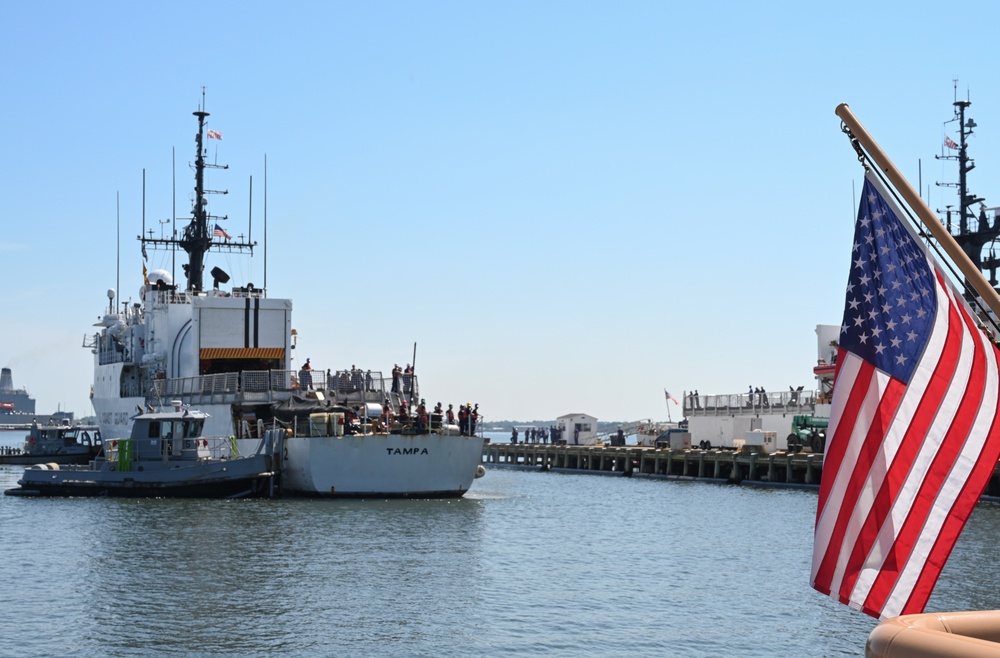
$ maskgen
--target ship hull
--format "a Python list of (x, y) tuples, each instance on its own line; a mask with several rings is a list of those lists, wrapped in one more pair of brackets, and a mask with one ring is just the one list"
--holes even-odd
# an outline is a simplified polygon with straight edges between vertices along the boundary
[(282, 492), (289, 495), (335, 497), (438, 498), (461, 497), (468, 491), (481, 464), (484, 440), (480, 437), (470, 437), (438, 434), (404, 435), (393, 434), (320, 437), (290, 437), (285, 442), (286, 455), (282, 475)]
[(219, 498), (268, 496), (270, 489), (271, 474), (268, 457), (259, 455), (230, 462), (157, 471), (122, 472), (106, 470), (36, 468), (26, 470), (19, 483), (20, 489), (8, 490), (7, 494), (27, 496), (93, 497), (97, 496), (110, 497)]
[(86, 464), (96, 455), (96, 451), (89, 451), (80, 453), (62, 454), (38, 455), (29, 454), (7, 455), (0, 455), (0, 464), (9, 465), (31, 465), (47, 463), (55, 463), (61, 465), (82, 465)]

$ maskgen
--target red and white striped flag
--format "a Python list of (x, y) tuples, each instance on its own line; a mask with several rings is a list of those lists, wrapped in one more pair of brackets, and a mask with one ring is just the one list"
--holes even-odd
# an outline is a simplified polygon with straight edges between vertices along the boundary
[(664, 390), (665, 396), (667, 400), (668, 401), (672, 401), (676, 404), (679, 404), (678, 400), (665, 389)]
[(222, 140), (223, 139), (221, 131), (209, 130), (207, 132), (207, 138), (212, 139)]
[(947, 148), (952, 149), (959, 149), (959, 145), (955, 142), (949, 137), (945, 135), (944, 140), (944, 144)]
[(965, 523), (988, 482), (1000, 456), (1000, 424), (998, 420), (998, 351), (985, 335), (959, 293), (952, 288), (880, 182), (868, 174), (856, 224), (853, 259), (838, 350), (837, 369), (818, 506), (811, 577), (814, 588), (874, 617), (885, 618), (923, 611), (935, 583)]

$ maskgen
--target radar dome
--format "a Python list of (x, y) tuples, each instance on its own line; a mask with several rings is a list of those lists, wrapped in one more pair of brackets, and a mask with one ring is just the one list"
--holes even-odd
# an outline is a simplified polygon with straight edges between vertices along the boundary
[(155, 285), (158, 281), (162, 280), (165, 285), (173, 285), (172, 276), (169, 271), (162, 269), (156, 269), (149, 272), (147, 276), (149, 282)]

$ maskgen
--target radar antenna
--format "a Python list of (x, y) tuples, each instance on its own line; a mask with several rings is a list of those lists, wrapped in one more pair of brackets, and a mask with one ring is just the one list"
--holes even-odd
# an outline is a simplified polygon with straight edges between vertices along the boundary
[[(187, 292), (200, 292), (204, 290), (205, 254), (211, 250), (251, 254), (256, 244), (249, 236), (244, 240), (242, 234), (232, 239), (217, 222), (229, 217), (209, 215), (207, 194), (229, 194), (226, 190), (205, 190), (205, 170), (209, 168), (216, 169), (228, 169), (228, 165), (208, 164), (205, 160), (206, 119), (211, 115), (205, 110), (205, 90), (203, 86), (201, 107), (192, 114), (198, 118), (198, 131), (196, 135), (195, 190), (191, 219), (179, 237), (173, 234), (168, 238), (140, 235), (144, 251), (147, 244), (153, 248), (169, 248), (178, 246), (188, 254), (188, 262), (183, 265), (187, 280)], [(215, 239), (222, 238), (222, 242)]]

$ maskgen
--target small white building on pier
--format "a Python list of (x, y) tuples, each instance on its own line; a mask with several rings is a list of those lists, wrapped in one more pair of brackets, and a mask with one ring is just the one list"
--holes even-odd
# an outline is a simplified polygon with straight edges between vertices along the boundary
[(556, 419), (557, 425), (562, 431), (561, 438), (569, 445), (593, 445), (598, 443), (597, 434), (597, 418), (583, 413), (572, 413), (560, 416)]

